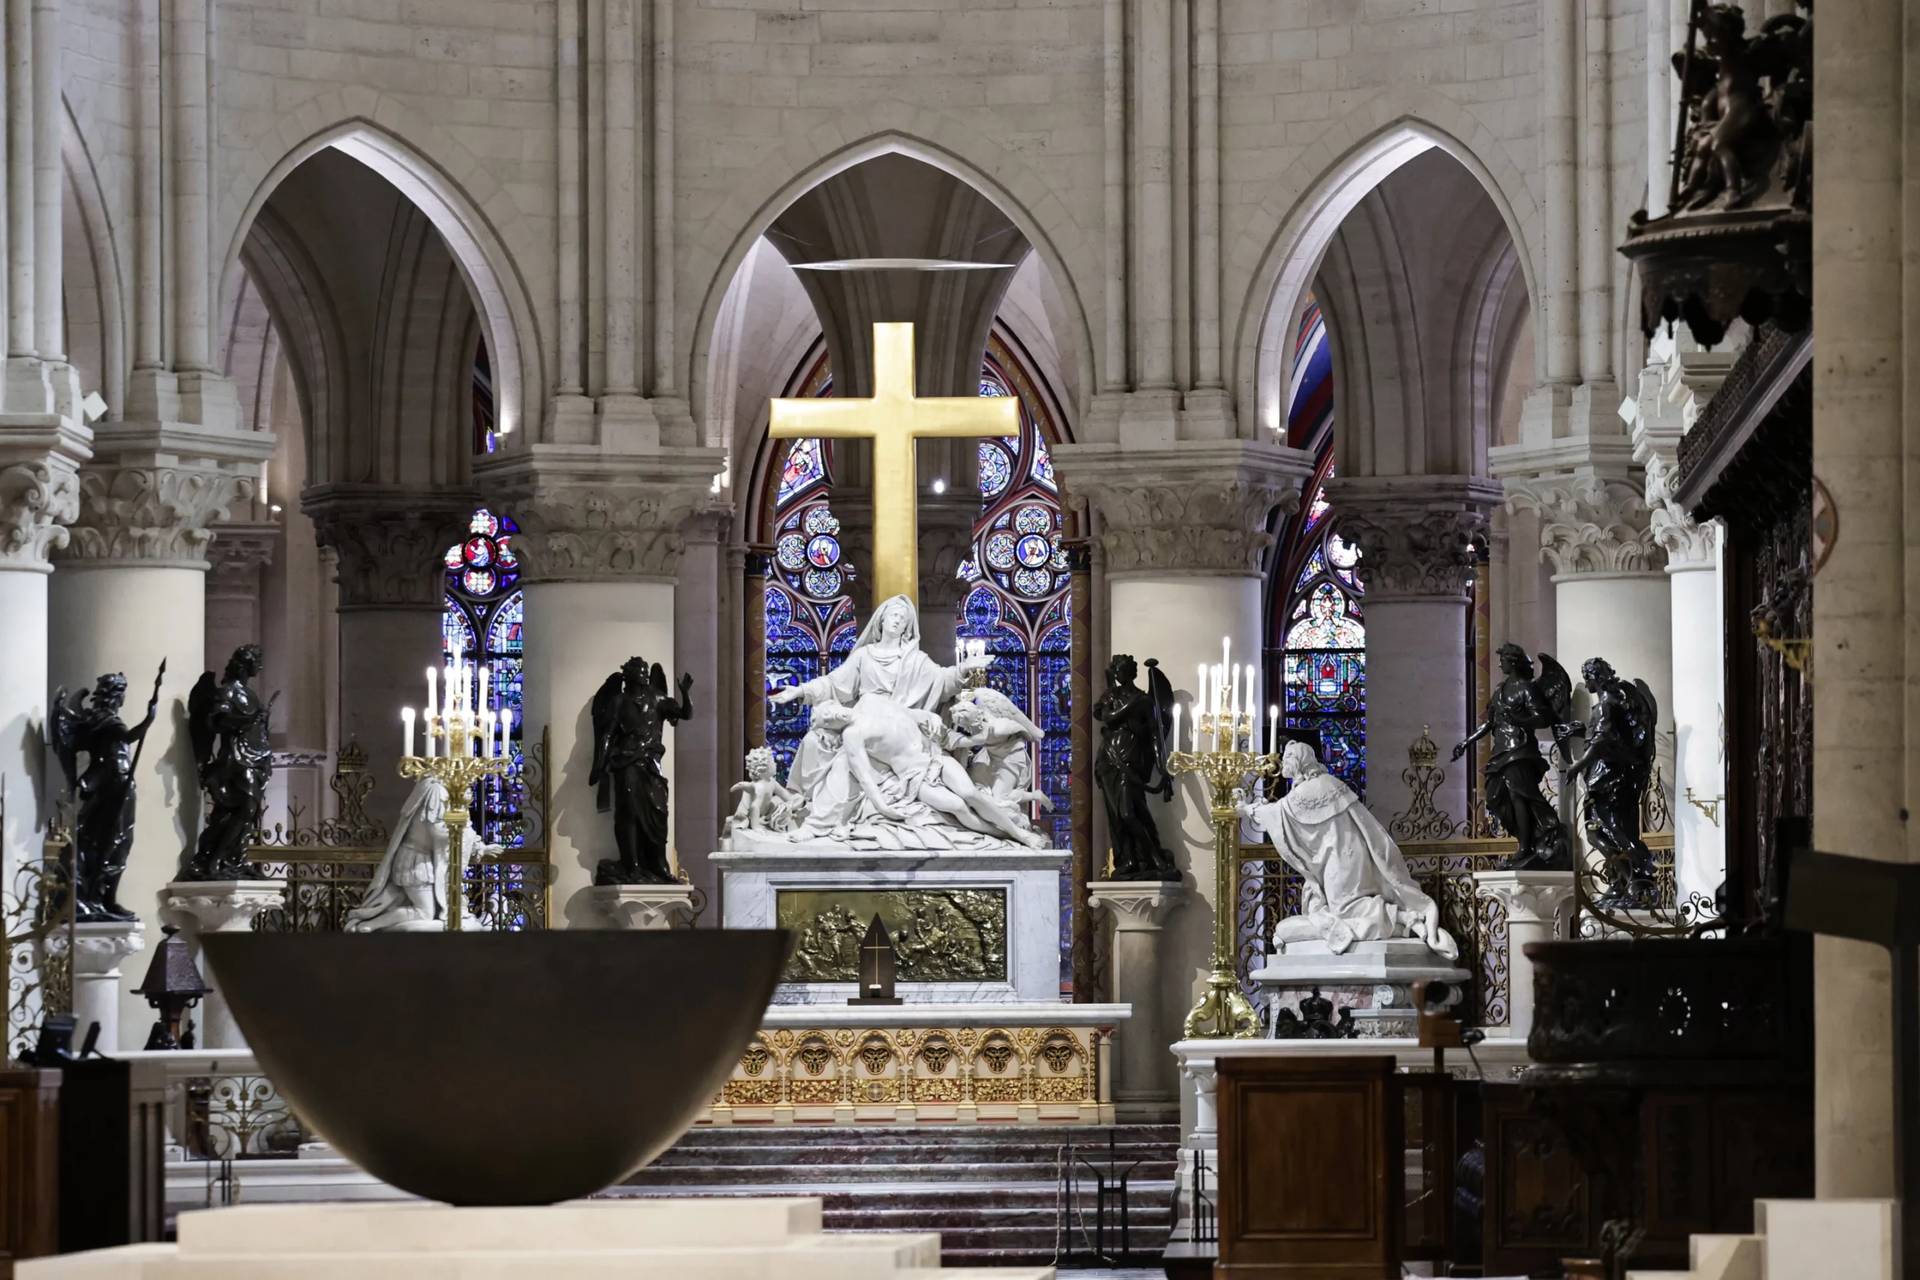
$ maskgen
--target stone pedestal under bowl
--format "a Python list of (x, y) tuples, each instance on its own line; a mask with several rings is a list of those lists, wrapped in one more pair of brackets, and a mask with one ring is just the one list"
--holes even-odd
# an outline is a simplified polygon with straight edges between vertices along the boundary
[(367, 1172), (405, 1191), (457, 1205), (545, 1204), (585, 1196), (620, 1180), (669, 1146), (710, 1102), (761, 1022), (785, 958), (789, 939), (779, 930), (645, 931), (577, 930), (517, 933), (209, 934), (201, 941), (214, 975), (261, 1067), (301, 1119)]

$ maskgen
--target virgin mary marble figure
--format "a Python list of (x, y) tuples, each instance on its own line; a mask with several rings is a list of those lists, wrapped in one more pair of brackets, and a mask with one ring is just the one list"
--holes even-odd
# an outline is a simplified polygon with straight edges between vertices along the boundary
[(1276, 944), (1324, 938), (1331, 953), (1346, 953), (1356, 942), (1408, 937), (1420, 940), (1448, 961), (1458, 957), (1458, 944), (1439, 924), (1439, 907), (1414, 881), (1394, 840), (1343, 781), (1329, 773), (1306, 743), (1291, 742), (1282, 753), (1281, 774), (1293, 783), (1288, 794), (1276, 802), (1240, 805), (1240, 810), (1265, 832), (1282, 858), (1303, 876), (1301, 911), (1278, 922), (1272, 937)]
[(903, 594), (880, 603), (845, 660), (832, 672), (773, 693), (775, 704), (800, 700), (823, 710), (830, 706), (838, 710), (816, 716), (795, 754), (788, 781), (807, 798), (807, 818), (793, 839), (845, 834), (853, 828), (878, 823), (939, 826), (945, 819), (917, 798), (917, 786), (927, 773), (933, 750), (914, 712), (936, 713), (960, 691), (965, 674), (992, 661), (984, 654), (952, 667), (942, 667), (921, 651), (917, 608)]

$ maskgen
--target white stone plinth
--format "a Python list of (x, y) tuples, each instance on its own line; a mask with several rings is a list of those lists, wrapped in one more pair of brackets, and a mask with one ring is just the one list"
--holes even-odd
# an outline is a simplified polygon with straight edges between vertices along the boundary
[[(416, 1202), (297, 1205), (256, 1204), (181, 1214), (177, 1245), (137, 1245), (26, 1262), (17, 1269), (21, 1280), (220, 1280), (242, 1276), (270, 1280), (484, 1280), (507, 1275), (537, 1276), (544, 1280), (598, 1280), (613, 1276), (683, 1280), (889, 1280), (940, 1272), (940, 1245), (937, 1233), (823, 1233), (820, 1199), (599, 1199), (536, 1207), (461, 1208)], [(974, 1272), (1007, 1280), (1051, 1280), (1051, 1266)]]
[(1281, 1007), (1297, 1011), (1298, 1002), (1316, 988), (1338, 1008), (1352, 1008), (1357, 1039), (1410, 1036), (1416, 1034), (1417, 1010), (1413, 1003), (1413, 983), (1432, 980), (1465, 983), (1470, 973), (1431, 949), (1425, 942), (1411, 938), (1355, 942), (1346, 952), (1335, 954), (1325, 940), (1307, 940), (1283, 944), (1281, 951), (1268, 956), (1265, 964), (1249, 976), (1263, 988), (1269, 1029)]
[(1112, 997), (1133, 1007), (1139, 1032), (1121, 1037), (1117, 1047), (1113, 1093), (1116, 1116), (1124, 1122), (1159, 1123), (1178, 1111), (1178, 1079), (1152, 1029), (1161, 1025), (1169, 974), (1160, 957), (1164, 921), (1189, 895), (1180, 882), (1140, 881), (1098, 881), (1089, 883), (1087, 905), (1113, 922), (1110, 968)]
[(1492, 871), (1475, 873), (1476, 894), (1500, 900), (1507, 917), (1509, 996), (1509, 1021), (1504, 1036), (1524, 1042), (1532, 1026), (1534, 1000), (1532, 963), (1525, 955), (1526, 943), (1570, 937), (1574, 891), (1574, 872)]
[[(76, 1020), (76, 1047), (83, 1042), (90, 1024), (98, 1022), (101, 1029), (98, 1043), (101, 1050), (110, 1054), (122, 1047), (120, 1039), (120, 993), (123, 986), (137, 985), (137, 976), (131, 983), (123, 978), (122, 963), (145, 947), (145, 926), (141, 921), (81, 921), (74, 926), (72, 965), (72, 1011)], [(144, 1031), (139, 1038), (144, 1043)]]
[[(871, 891), (905, 890), (998, 890), (1007, 896), (1006, 980), (976, 982), (900, 982), (899, 994), (908, 1001), (964, 1002), (1059, 1001), (1060, 876), (1070, 856), (1065, 850), (1011, 850), (1003, 852), (899, 852), (857, 851), (818, 845), (793, 845), (791, 852), (749, 851), (717, 852), (710, 860), (722, 878), (725, 928), (773, 928), (777, 922), (778, 896), (783, 892), (814, 890)], [(843, 1003), (857, 985), (851, 982), (782, 984), (774, 997), (774, 1004)]]
[(695, 912), (695, 891), (690, 884), (637, 884), (633, 885), (596, 885), (590, 889), (590, 899), (595, 909), (610, 921), (614, 928), (625, 930), (661, 930), (690, 926)]
[(175, 881), (165, 887), (161, 913), (163, 920), (179, 928), (193, 947), (196, 964), (206, 985), (213, 988), (202, 1001), (199, 1034), (196, 1043), (208, 1049), (234, 1049), (247, 1047), (209, 968), (200, 955), (198, 936), (209, 933), (249, 931), (258, 915), (283, 904), (287, 881), (274, 879), (208, 881)]

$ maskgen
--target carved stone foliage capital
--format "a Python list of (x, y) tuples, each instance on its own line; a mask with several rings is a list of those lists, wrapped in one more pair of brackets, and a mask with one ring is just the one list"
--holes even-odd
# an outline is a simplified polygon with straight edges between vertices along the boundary
[(1665, 554), (1651, 531), (1651, 514), (1642, 489), (1623, 480), (1606, 480), (1595, 475), (1507, 481), (1509, 510), (1534, 512), (1540, 521), (1541, 553), (1560, 575), (1657, 572), (1664, 566)]
[(303, 505), (314, 522), (318, 544), (334, 553), (341, 608), (440, 608), (444, 597), (444, 553), (463, 536), (474, 504), (470, 497), (395, 493), (339, 495), (316, 492), (308, 495)]
[(75, 975), (81, 977), (110, 977), (116, 974), (122, 962), (142, 949), (145, 942), (145, 926), (139, 921), (90, 921), (77, 923), (74, 928), (72, 961)]
[(1099, 881), (1089, 884), (1088, 905), (1097, 910), (1104, 909), (1112, 915), (1116, 928), (1123, 932), (1158, 931), (1171, 911), (1188, 896), (1184, 885), (1171, 882)]
[(1675, 500), (1674, 484), (1677, 477), (1674, 468), (1657, 454), (1651, 454), (1646, 461), (1646, 498), (1649, 508), (1649, 525), (1651, 536), (1667, 553), (1669, 567), (1712, 566), (1717, 538), (1712, 524), (1701, 525)]
[(1056, 470), (1072, 499), (1089, 504), (1100, 515), (1100, 536), (1108, 573), (1173, 572), (1258, 576), (1274, 539), (1268, 528), (1272, 514), (1296, 509), (1302, 481), (1312, 468), (1302, 451), (1252, 441), (1196, 441), (1155, 448), (1127, 449), (1109, 445), (1061, 445), (1054, 450)]
[(1357, 570), (1370, 600), (1414, 597), (1466, 599), (1473, 558), (1469, 540), (1487, 527), (1486, 513), (1476, 509), (1454, 510), (1355, 512), (1340, 519), (1340, 534), (1361, 552)]
[(542, 582), (581, 582), (676, 577), (684, 548), (683, 526), (705, 503), (709, 493), (703, 488), (650, 488), (627, 490), (580, 487), (544, 488), (536, 501), (516, 507), (522, 531), (517, 542), (527, 574)]
[(213, 593), (249, 593), (259, 589), (259, 573), (272, 564), (279, 536), (277, 526), (256, 524), (228, 524), (214, 527), (214, 536), (207, 553), (210, 566), (208, 590)]
[(1477, 892), (1501, 902), (1510, 926), (1517, 924), (1546, 925), (1553, 937), (1569, 936), (1574, 893), (1574, 877), (1572, 872), (1495, 872), (1476, 873), (1474, 877)]
[(135, 563), (204, 567), (211, 536), (210, 526), (226, 518), (233, 506), (251, 499), (256, 489), (256, 477), (215, 464), (184, 461), (87, 466), (79, 475), (80, 510), (58, 559), (64, 562)]
[(68, 526), (80, 513), (80, 487), (75, 467), (63, 458), (18, 462), (0, 467), (0, 568), (49, 568), (49, 553), (69, 544)]
[(920, 535), (918, 540), (919, 604), (926, 609), (958, 607), (968, 585), (958, 577), (959, 567), (971, 552), (973, 518), (967, 512), (950, 513), (943, 509), (928, 510), (924, 505), (921, 510)]

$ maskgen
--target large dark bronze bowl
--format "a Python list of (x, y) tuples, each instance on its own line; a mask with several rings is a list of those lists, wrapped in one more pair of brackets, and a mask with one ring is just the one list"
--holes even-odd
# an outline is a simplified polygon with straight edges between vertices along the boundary
[(761, 1022), (786, 956), (787, 935), (779, 931), (577, 931), (517, 933), (209, 934), (201, 939), (213, 976), (266, 1075), (303, 1121), (359, 1167), (405, 1192), (458, 1205), (545, 1204), (591, 1194), (645, 1165), (681, 1135), (716, 1094)]

